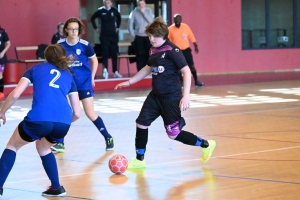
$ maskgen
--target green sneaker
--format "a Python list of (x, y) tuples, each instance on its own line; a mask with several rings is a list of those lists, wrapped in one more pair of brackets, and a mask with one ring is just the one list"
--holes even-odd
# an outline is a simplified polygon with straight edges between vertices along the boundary
[(58, 143), (56, 144), (51, 147), (52, 152), (55, 153), (61, 153), (65, 152), (65, 149), (64, 144), (60, 143)]
[(216, 146), (216, 144), (215, 140), (208, 140), (209, 146), (206, 148), (202, 148), (203, 153), (202, 155), (201, 162), (205, 163), (210, 159), (213, 152)]
[(141, 161), (135, 158), (131, 160), (128, 164), (128, 169), (137, 169), (146, 168), (146, 164), (145, 160)]
[(108, 138), (104, 141), (106, 141), (106, 151), (113, 150), (114, 144), (113, 138), (111, 137), (112, 138)]

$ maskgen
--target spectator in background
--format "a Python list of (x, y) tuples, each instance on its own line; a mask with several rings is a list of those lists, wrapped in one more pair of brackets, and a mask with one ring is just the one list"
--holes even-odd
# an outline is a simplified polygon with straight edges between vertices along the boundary
[(196, 67), (195, 69), (192, 53), (191, 54), (192, 51), (190, 47), (189, 40), (194, 44), (195, 52), (197, 53), (199, 52), (197, 43), (193, 33), (189, 26), (186, 24), (180, 22), (182, 22), (182, 18), (180, 14), (175, 14), (174, 17), (174, 24), (172, 24), (169, 28), (169, 36), (168, 36), (171, 42), (172, 42), (181, 49), (190, 69), (193, 76), (195, 82), (195, 86), (202, 86), (205, 84), (199, 81), (198, 82)]
[(151, 23), (153, 22), (153, 15), (151, 9), (146, 7), (146, 3), (145, 0), (137, 0), (137, 4), (138, 6), (131, 12), (129, 17), (128, 28), (129, 32), (133, 39), (134, 48), (136, 55), (136, 59), (137, 71), (139, 71), (146, 65), (149, 58), (149, 51), (151, 47), (151, 44), (147, 35), (145, 32), (145, 27)]
[(1, 24), (0, 26), (0, 101), (4, 100), (4, 92), (3, 94), (4, 89), (4, 85), (3, 74), (6, 62), (7, 62), (7, 58), (6, 53), (9, 48), (10, 48), (11, 44), (9, 40), (9, 38), (7, 32), (6, 33), (5, 29), (1, 28)]
[[(100, 40), (102, 53), (103, 77), (104, 79), (108, 79), (108, 59), (111, 55), (112, 60), (112, 64), (113, 70), (112, 68), (114, 78), (122, 78), (122, 76), (117, 70), (118, 55), (119, 51), (118, 42), (119, 41), (118, 37), (118, 33), (121, 22), (121, 16), (117, 9), (112, 6), (111, 0), (103, 0), (103, 6), (98, 9), (91, 17), (91, 22), (94, 28), (100, 35)], [(98, 19), (99, 27), (97, 27), (95, 20)]]
[(51, 44), (57, 44), (57, 41), (66, 37), (63, 35), (63, 30), (64, 24), (63, 22), (59, 22), (57, 26), (57, 31), (53, 36), (51, 40)]

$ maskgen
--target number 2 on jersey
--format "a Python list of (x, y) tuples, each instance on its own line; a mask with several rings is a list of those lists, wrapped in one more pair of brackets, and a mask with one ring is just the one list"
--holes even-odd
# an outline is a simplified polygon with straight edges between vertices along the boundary
[(61, 74), (58, 70), (52, 69), (50, 72), (50, 74), (52, 74), (56, 73), (56, 76), (50, 81), (49, 85), (50, 87), (59, 88), (59, 85), (55, 84), (55, 81), (59, 80), (58, 79), (61, 75)]

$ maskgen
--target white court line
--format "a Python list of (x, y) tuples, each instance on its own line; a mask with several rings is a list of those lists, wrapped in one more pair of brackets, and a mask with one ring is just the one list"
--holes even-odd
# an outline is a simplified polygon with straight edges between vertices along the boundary
[[(293, 146), (291, 147), (281, 148), (269, 150), (257, 151), (245, 153), (235, 154), (226, 155), (222, 156), (214, 156), (210, 158), (220, 158), (236, 156), (246, 155), (260, 153), (270, 152), (284, 150), (298, 148), (300, 148), (300, 146)], [(92, 174), (102, 172), (106, 172), (109, 170), (99, 170), (101, 171), (96, 171), (84, 173), (74, 174), (62, 176), (59, 176), (60, 180), (62, 178), (79, 176), (84, 175)], [(197, 159), (185, 160), (173, 162), (161, 163), (157, 164), (147, 165), (147, 167), (155, 166), (166, 165), (177, 163), (187, 162), (194, 161), (198, 161), (201, 159), (199, 158)], [(13, 181), (5, 183), (5, 185), (10, 184), (25, 182), (39, 181), (42, 180), (50, 180), (47, 178), (43, 178), (39, 179), (35, 179), (18, 181)]]

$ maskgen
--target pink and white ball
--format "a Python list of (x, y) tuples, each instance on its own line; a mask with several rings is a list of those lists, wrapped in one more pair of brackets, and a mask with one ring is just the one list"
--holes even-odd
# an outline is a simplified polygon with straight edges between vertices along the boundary
[(113, 173), (117, 174), (121, 174), (125, 172), (128, 166), (128, 161), (125, 156), (118, 154), (116, 155), (114, 155), (109, 161), (108, 166), (109, 164), (109, 168)]

